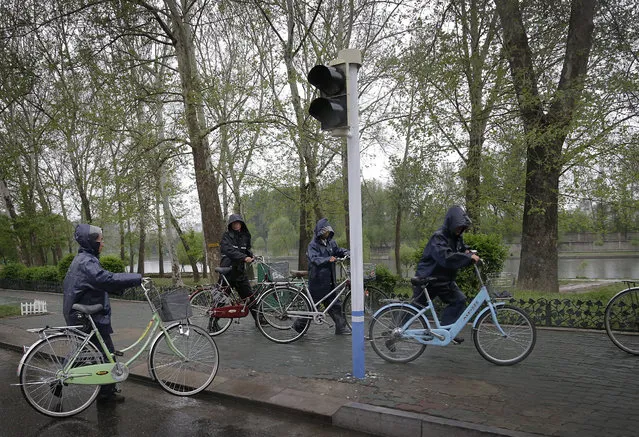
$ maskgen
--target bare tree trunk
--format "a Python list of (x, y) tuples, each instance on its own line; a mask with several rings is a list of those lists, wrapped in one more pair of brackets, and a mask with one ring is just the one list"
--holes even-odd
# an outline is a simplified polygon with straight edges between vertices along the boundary
[(175, 47), (185, 109), (185, 119), (193, 157), (197, 190), (200, 206), (204, 237), (206, 244), (207, 260), (211, 271), (220, 261), (219, 244), (224, 227), (218, 190), (219, 184), (212, 165), (209, 145), (205, 135), (205, 122), (201, 105), (202, 100), (200, 79), (195, 58), (189, 10), (185, 7), (180, 9), (175, 0), (164, 0), (170, 11), (170, 17), (172, 25), (170, 35)]
[(538, 90), (532, 55), (518, 0), (495, 0), (502, 26), (504, 45), (509, 61), (511, 73), (518, 100), (520, 114), (523, 121), (527, 148), (526, 189), (525, 194), (521, 257), (517, 287), (549, 292), (558, 292), (558, 255), (557, 251), (559, 179), (562, 165), (562, 147), (567, 136), (576, 106), (582, 94), (592, 40), (596, 0), (573, 0), (572, 5), (563, 67), (558, 86), (548, 110), (544, 108)]
[[(4, 200), (5, 206), (11, 220), (10, 222), (12, 230), (15, 232), (14, 224), (17, 218), (15, 207), (11, 198), (9, 190), (6, 183), (5, 179), (0, 179), (0, 194)], [(15, 233), (16, 237), (18, 240), (18, 244), (16, 248), (18, 253), (18, 258), (22, 264), (27, 265), (27, 259), (25, 255), (25, 251), (24, 244), (17, 233)]]

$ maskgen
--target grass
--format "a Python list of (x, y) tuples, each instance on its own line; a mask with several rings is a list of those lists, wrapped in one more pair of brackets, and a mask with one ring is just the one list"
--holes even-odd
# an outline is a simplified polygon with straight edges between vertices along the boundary
[(12, 305), (0, 305), (0, 318), (4, 317), (20, 315), (21, 313), (20, 309), (18, 306)]
[[(628, 288), (625, 283), (620, 281), (607, 283), (596, 287), (588, 288), (588, 291), (583, 293), (570, 292), (554, 293), (548, 293), (525, 290), (508, 290), (516, 299), (529, 300), (545, 299), (556, 300), (568, 300), (575, 301), (579, 300), (584, 301), (600, 301), (607, 303), (610, 298), (620, 291)], [(407, 285), (402, 285), (394, 288), (394, 293), (399, 296), (408, 297), (412, 296), (412, 288)], [(585, 281), (577, 281), (572, 280), (560, 282), (563, 285), (578, 283), (582, 283)]]

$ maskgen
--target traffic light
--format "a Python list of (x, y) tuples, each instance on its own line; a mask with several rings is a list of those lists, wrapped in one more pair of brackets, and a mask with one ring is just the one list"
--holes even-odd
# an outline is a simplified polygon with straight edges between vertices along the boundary
[(312, 68), (308, 74), (307, 78), (310, 84), (316, 87), (320, 92), (320, 97), (313, 100), (310, 105), (309, 110), (309, 114), (320, 122), (322, 130), (331, 130), (341, 128), (348, 127), (348, 89), (347, 82), (348, 72), (346, 63), (329, 66), (321, 65), (317, 65)]

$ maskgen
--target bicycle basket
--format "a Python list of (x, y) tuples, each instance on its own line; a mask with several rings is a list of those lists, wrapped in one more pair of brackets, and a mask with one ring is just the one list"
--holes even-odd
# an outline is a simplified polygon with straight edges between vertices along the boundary
[(160, 317), (163, 322), (168, 322), (176, 320), (185, 319), (192, 315), (188, 289), (184, 288), (178, 288), (162, 292), (158, 291), (158, 293), (153, 300), (153, 304), (157, 310)]
[(266, 265), (267, 269), (264, 276), (264, 280), (271, 282), (286, 281), (288, 280), (289, 272), (289, 264), (286, 260), (281, 262), (274, 262)]

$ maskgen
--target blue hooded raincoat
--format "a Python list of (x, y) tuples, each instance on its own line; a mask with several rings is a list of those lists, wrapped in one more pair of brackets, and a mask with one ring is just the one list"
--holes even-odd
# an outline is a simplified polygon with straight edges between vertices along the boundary
[(95, 241), (97, 235), (93, 230), (99, 228), (86, 224), (80, 224), (76, 227), (74, 236), (80, 247), (70, 266), (63, 283), (64, 294), (63, 303), (63, 313), (67, 324), (72, 325), (83, 324), (77, 317), (77, 312), (71, 308), (76, 303), (87, 305), (103, 304), (103, 311), (92, 315), (93, 319), (101, 333), (109, 334), (113, 332), (111, 325), (111, 310), (109, 298), (109, 293), (120, 294), (126, 288), (137, 286), (141, 284), (141, 275), (133, 273), (112, 273), (101, 267), (99, 260), (99, 243)]
[[(309, 269), (308, 282), (308, 286), (313, 298), (316, 302), (330, 292), (336, 286), (336, 279), (335, 264), (329, 261), (331, 256), (338, 257), (344, 257), (350, 254), (347, 249), (338, 247), (337, 243), (333, 240), (334, 232), (330, 224), (326, 218), (322, 218), (317, 223), (314, 230), (315, 237), (309, 244), (307, 250), (307, 256)], [(329, 237), (325, 240), (320, 237), (325, 229), (329, 229)]]

